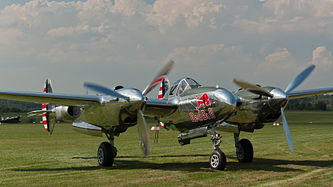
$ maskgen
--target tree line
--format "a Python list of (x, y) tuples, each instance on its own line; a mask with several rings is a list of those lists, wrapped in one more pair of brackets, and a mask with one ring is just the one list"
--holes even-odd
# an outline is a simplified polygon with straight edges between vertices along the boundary
[(322, 95), (320, 96), (315, 96), (306, 98), (302, 98), (298, 99), (290, 100), (286, 108), (286, 110), (319, 110), (324, 111), (329, 110), (333, 110), (333, 95)]

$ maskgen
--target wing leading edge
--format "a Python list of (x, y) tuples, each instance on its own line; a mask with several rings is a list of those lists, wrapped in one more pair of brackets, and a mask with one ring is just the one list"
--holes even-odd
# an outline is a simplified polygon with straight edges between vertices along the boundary
[(47, 93), (29, 92), (7, 91), (0, 91), (0, 99), (14, 100), (18, 101), (31, 102), (41, 104), (46, 104), (44, 103), (55, 105), (77, 106), (97, 105), (102, 103), (102, 98), (97, 96), (89, 95), (81, 95), (61, 94)]
[(333, 87), (329, 88), (321, 88), (317, 89), (301, 90), (293, 91), (289, 93), (288, 94), (288, 98), (291, 99), (295, 99), (307, 97), (318, 95), (326, 94), (331, 93), (333, 93)]

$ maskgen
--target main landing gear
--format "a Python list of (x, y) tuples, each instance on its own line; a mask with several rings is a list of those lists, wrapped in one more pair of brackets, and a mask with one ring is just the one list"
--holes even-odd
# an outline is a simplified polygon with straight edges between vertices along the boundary
[[(224, 169), (226, 165), (226, 157), (219, 147), (220, 143), (222, 142), (221, 139), (222, 138), (220, 134), (215, 133), (215, 129), (213, 126), (210, 133), (212, 137), (211, 139), (214, 145), (214, 150), (211, 155), (209, 160), (210, 166), (213, 169), (224, 170)], [(234, 135), (236, 151), (237, 158), (239, 162), (252, 162), (253, 158), (253, 147), (251, 143), (248, 139), (243, 139), (239, 140), (239, 133), (235, 133)]]
[(117, 155), (117, 150), (115, 146), (114, 148), (114, 136), (112, 132), (105, 132), (106, 135), (110, 142), (105, 142), (101, 143), (98, 149), (97, 154), (98, 161), (99, 165), (104, 167), (111, 166), (113, 165), (114, 161), (114, 159)]
[(241, 139), (239, 142), (239, 133), (237, 134), (235, 133), (234, 135), (236, 151), (237, 158), (239, 162), (252, 162), (253, 158), (253, 147), (251, 143), (248, 139)]

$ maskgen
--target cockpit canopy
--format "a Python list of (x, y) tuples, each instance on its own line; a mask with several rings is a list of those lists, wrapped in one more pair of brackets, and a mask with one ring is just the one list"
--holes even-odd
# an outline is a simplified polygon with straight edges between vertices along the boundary
[(201, 86), (201, 85), (194, 80), (194, 79), (186, 77), (185, 77), (176, 81), (171, 87), (169, 91), (169, 96), (176, 96), (181, 95), (184, 91)]

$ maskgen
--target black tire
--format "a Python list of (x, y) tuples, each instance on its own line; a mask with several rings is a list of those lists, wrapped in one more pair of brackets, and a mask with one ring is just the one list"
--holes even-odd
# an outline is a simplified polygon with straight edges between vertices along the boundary
[(115, 147), (113, 147), (114, 159), (117, 155), (117, 148)]
[(226, 166), (226, 159), (225, 155), (222, 151), (218, 149), (218, 150), (213, 151), (210, 157), (209, 162), (211, 168), (213, 169), (220, 170), (224, 170), (224, 169)]
[(253, 158), (253, 153), (254, 155), (252, 143), (247, 139), (241, 139), (239, 142), (239, 152), (236, 151), (237, 158), (239, 162), (248, 162), (246, 163), (252, 162)]
[(98, 149), (97, 154), (97, 158), (99, 165), (103, 167), (112, 166), (114, 162), (115, 152), (116, 149), (108, 142), (105, 142), (101, 143)]

